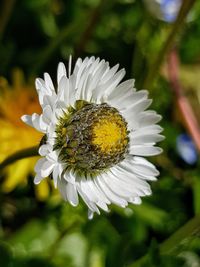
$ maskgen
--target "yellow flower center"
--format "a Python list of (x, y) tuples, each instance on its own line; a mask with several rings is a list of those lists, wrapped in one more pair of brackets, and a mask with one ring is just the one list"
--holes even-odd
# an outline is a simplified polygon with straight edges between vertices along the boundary
[(114, 116), (99, 120), (93, 127), (92, 134), (93, 138), (92, 139), (92, 144), (96, 146), (100, 149), (102, 153), (111, 153), (113, 149), (114, 150), (120, 150), (120, 147), (125, 146), (126, 146), (128, 142), (127, 137), (127, 131), (124, 123), (119, 115)]

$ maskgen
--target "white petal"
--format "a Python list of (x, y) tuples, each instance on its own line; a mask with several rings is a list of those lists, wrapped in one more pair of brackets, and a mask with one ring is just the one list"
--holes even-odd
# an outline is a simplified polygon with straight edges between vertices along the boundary
[(82, 59), (80, 58), (78, 58), (76, 62), (74, 67), (73, 74), (70, 76), (74, 75), (77, 75), (79, 69), (82, 64)]
[(34, 182), (35, 184), (39, 184), (45, 177), (40, 176), (42, 175), (37, 174), (34, 178)]
[(150, 125), (157, 123), (161, 120), (162, 116), (158, 115), (158, 114), (147, 111), (146, 111), (144, 112), (143, 112), (140, 114), (139, 125), (141, 127), (149, 126)]
[(163, 128), (158, 125), (148, 125), (150, 126), (142, 127), (140, 128), (135, 131), (131, 132), (131, 135), (135, 137), (134, 138), (138, 137), (139, 136), (145, 134), (143, 133), (148, 134), (157, 134), (163, 131)]
[[(64, 63), (60, 62), (58, 65), (57, 76), (57, 83), (59, 86), (60, 81), (63, 76), (66, 76), (66, 69)], [(59, 89), (58, 90), (59, 92)]]
[(72, 57), (70, 54), (69, 58), (68, 67), (68, 77), (70, 77), (71, 73), (72, 61)]
[(117, 98), (121, 98), (123, 95), (131, 90), (134, 90), (133, 85), (134, 87), (134, 82), (135, 80), (133, 79), (129, 79), (131, 80), (127, 80), (118, 85), (108, 96), (108, 100), (111, 100), (115, 98), (115, 97)]
[(85, 76), (85, 78), (81, 80), (82, 84), (78, 85), (83, 88), (79, 92), (79, 96), (77, 92), (76, 93), (76, 98), (83, 99), (87, 101), (90, 101), (92, 96), (92, 90), (90, 90), (90, 85), (93, 78), (92, 74), (88, 72)]
[(70, 183), (67, 183), (66, 188), (66, 190), (67, 198), (71, 205), (76, 206), (77, 206), (79, 202), (78, 195), (77, 193), (76, 186)]
[(99, 190), (100, 194), (102, 194), (102, 199), (105, 203), (110, 204), (111, 204), (111, 203), (110, 199), (109, 199), (100, 185), (99, 186), (98, 178), (97, 177), (99, 176), (95, 177), (93, 181), (95, 186), (96, 186), (97, 190)]
[[(106, 204), (104, 199), (105, 199), (104, 195), (97, 189), (92, 179), (96, 179), (94, 178), (88, 178), (83, 181), (82, 179), (83, 183), (84, 181), (84, 186), (82, 186), (83, 191), (86, 193), (87, 193), (88, 198), (92, 201), (96, 203), (100, 208), (108, 212), (108, 208)], [(108, 202), (110, 203), (109, 200)]]
[(46, 161), (47, 162), (43, 163), (41, 170), (41, 175), (44, 177), (48, 177), (52, 171), (54, 167), (54, 164), (50, 163), (52, 162)]
[(129, 172), (134, 175), (135, 175), (141, 179), (150, 180), (156, 180), (156, 176), (160, 175), (159, 174), (158, 170), (153, 166), (150, 166), (140, 162), (134, 159), (137, 157), (132, 157), (132, 159), (127, 160), (127, 159), (121, 162), (118, 166), (122, 168), (124, 170)]
[(134, 114), (136, 114), (143, 111), (151, 105), (152, 101), (151, 99), (147, 99), (143, 100), (143, 99), (135, 103), (131, 106), (128, 108), (127, 109), (124, 113), (128, 119), (128, 120), (131, 119), (132, 114), (136, 113)]
[(131, 87), (130, 90), (125, 93), (120, 97), (116, 97), (109, 100), (111, 104), (115, 107), (120, 111), (124, 109), (126, 109), (139, 101), (146, 99), (147, 99), (148, 95), (148, 91), (146, 90), (141, 90), (136, 92), (135, 90), (135, 93)]
[(52, 108), (48, 105), (46, 105), (43, 110), (43, 120), (47, 123), (49, 124), (51, 122), (52, 118)]
[(67, 187), (67, 182), (63, 179), (62, 178), (57, 180), (57, 185), (60, 192), (63, 198), (63, 199), (67, 201), (68, 200), (67, 196), (66, 185)]
[(115, 176), (115, 182), (118, 183), (118, 187), (122, 187), (132, 195), (129, 195), (133, 197), (140, 196), (144, 196), (145, 194), (145, 190), (148, 189), (149, 191), (150, 187), (149, 184), (144, 180), (139, 177), (132, 172), (128, 171), (127, 172), (124, 168), (123, 170), (116, 166), (117, 167), (113, 170), (112, 171)]
[(119, 67), (119, 64), (117, 64), (111, 68), (107, 71), (106, 71), (102, 77), (103, 82), (102, 80), (102, 82), (106, 83), (106, 82), (112, 78), (113, 78), (114, 74), (115, 74)]
[[(148, 177), (148, 178), (152, 176), (153, 177), (155, 177), (159, 175), (160, 174), (158, 170), (157, 170), (155, 166), (146, 159), (142, 157), (133, 156), (135, 157), (131, 157), (127, 159), (129, 160), (125, 160), (121, 163), (124, 164), (129, 165), (129, 167), (133, 166), (134, 164), (134, 169), (137, 173), (142, 174)], [(156, 180), (156, 178), (155, 178), (152, 180)]]
[(149, 143), (154, 143), (162, 141), (165, 137), (161, 135), (157, 134), (152, 134), (144, 133), (140, 135), (134, 136), (134, 133), (131, 133), (130, 135), (131, 139), (130, 141), (130, 145)]
[(54, 162), (58, 162), (58, 151), (52, 151), (45, 157), (49, 160), (48, 161), (52, 162), (56, 163)]
[(136, 174), (136, 172), (138, 173), (149, 179), (150, 177), (152, 181), (153, 180), (156, 180), (156, 178), (152, 178), (158, 176), (160, 174), (158, 170), (157, 170), (153, 164), (149, 165), (145, 164), (141, 164), (140, 162), (136, 162), (138, 161), (134, 159), (136, 158), (135, 156), (132, 162), (131, 161), (129, 166), (131, 166), (131, 164), (134, 164), (134, 170)]
[(108, 198), (107, 198), (102, 190), (100, 190), (100, 189), (96, 183), (96, 181), (95, 183), (96, 178), (88, 178), (87, 180), (89, 185), (98, 198), (98, 201), (105, 202), (107, 204), (111, 204), (111, 203)]
[(60, 80), (58, 87), (59, 88), (58, 91), (59, 91), (58, 98), (59, 100), (64, 102), (65, 106), (65, 108), (69, 106), (70, 104), (71, 106), (70, 99), (70, 94), (73, 92), (70, 92), (69, 83), (69, 79), (65, 76), (63, 76)]
[(157, 155), (161, 153), (162, 153), (163, 150), (161, 148), (157, 147), (141, 145), (132, 145), (134, 146), (130, 147), (130, 152), (132, 155), (143, 156), (152, 156)]
[[(38, 127), (38, 130), (44, 132), (42, 133), (46, 133), (46, 132), (48, 125), (48, 123), (46, 122), (43, 114), (41, 115), (40, 116), (35, 118), (35, 127)], [(34, 121), (33, 122), (34, 124)]]
[[(80, 83), (80, 78), (84, 72), (84, 71), (87, 66), (88, 60), (90, 60), (86, 57), (82, 63), (79, 67), (78, 70), (76, 74), (76, 78), (75, 89), (79, 88), (78, 87), (79, 81)], [(75, 69), (76, 71), (76, 67), (75, 65)], [(92, 62), (92, 60), (89, 61)]]
[(135, 198), (131, 198), (129, 201), (134, 204), (136, 205), (140, 205), (142, 202), (141, 198), (139, 197), (133, 197)]
[(108, 67), (108, 63), (103, 60), (98, 64), (98, 67), (94, 73), (92, 73), (92, 77), (93, 75), (91, 82), (89, 86), (89, 90), (92, 91), (94, 91), (97, 86), (101, 81), (103, 75), (106, 71)]
[(96, 203), (98, 200), (97, 196), (95, 195), (89, 186), (86, 179), (82, 177), (80, 181), (80, 186), (83, 193), (87, 196), (90, 201)]
[(43, 104), (42, 106), (43, 108), (47, 106), (48, 105), (50, 106), (53, 111), (54, 109), (54, 107), (57, 100), (57, 98), (56, 94), (51, 95), (53, 96), (45, 95), (43, 98)]
[(37, 90), (39, 91), (37, 92), (40, 92), (44, 95), (49, 93), (50, 92), (48, 88), (47, 88), (44, 80), (40, 78), (37, 78), (35, 81), (35, 85)]
[(21, 120), (28, 125), (34, 127), (32, 121), (32, 116), (28, 115), (23, 115), (22, 117), (21, 115)]
[(41, 172), (42, 166), (47, 160), (45, 159), (47, 158), (40, 158), (37, 162), (34, 168), (34, 170), (36, 173)]
[(27, 124), (33, 127), (39, 131), (45, 133), (45, 130), (47, 125), (43, 123), (42, 126), (42, 128), (40, 124), (41, 116), (42, 115), (39, 115), (35, 113), (34, 112), (31, 116), (27, 115), (22, 116), (21, 119)]
[(116, 87), (123, 78), (124, 77), (126, 72), (125, 73), (125, 69), (122, 69), (119, 71), (108, 81), (107, 81), (106, 85), (107, 83), (107, 88), (105, 92), (104, 91), (104, 95), (109, 96), (112, 92), (112, 91), (116, 90)]
[[(76, 95), (76, 99), (84, 99), (85, 95), (88, 98), (87, 96), (91, 95), (91, 94), (101, 79), (104, 69), (105, 60), (102, 60), (99, 64), (99, 59), (96, 59), (94, 62), (91, 60), (88, 61), (88, 65), (84, 68), (80, 68), (79, 72), (77, 76), (76, 87), (77, 88)], [(87, 86), (86, 88), (86, 84), (87, 82)], [(102, 71), (102, 75), (101, 73)]]
[(92, 210), (88, 209), (88, 219), (91, 220), (93, 219), (94, 213)]
[(45, 156), (49, 153), (52, 148), (49, 144), (45, 144), (41, 146), (40, 147), (38, 151), (41, 156)]
[(82, 190), (80, 186), (81, 185), (77, 185), (77, 189), (83, 200), (91, 211), (96, 212), (99, 214), (100, 214), (100, 212), (95, 203), (91, 202), (88, 198), (88, 197)]
[(53, 170), (52, 177), (53, 175), (53, 180), (55, 188), (57, 188), (58, 182), (59, 177), (60, 179), (59, 165), (58, 164), (56, 165), (55, 166)]
[(72, 173), (72, 171), (66, 172), (68, 171), (66, 171), (63, 176), (64, 179), (68, 182), (72, 184), (75, 184), (76, 182), (76, 178), (75, 174)]
[(51, 78), (49, 74), (48, 73), (44, 73), (44, 78), (46, 86), (50, 91), (54, 91), (55, 93), (55, 89)]
[(40, 122), (41, 116), (35, 113), (33, 113), (32, 116), (32, 120), (34, 128), (35, 128), (39, 131), (41, 131), (42, 130), (40, 126)]
[(129, 183), (125, 183), (121, 180), (117, 178), (111, 173), (109, 173), (109, 180), (105, 179), (104, 180), (107, 185), (114, 193), (122, 198), (126, 199), (126, 200), (133, 195), (133, 192), (130, 192), (130, 188), (128, 184)]
[(104, 175), (108, 175), (106, 174), (104, 174), (95, 178), (98, 184), (101, 189), (112, 203), (116, 204), (122, 207), (125, 207), (127, 205), (127, 201), (120, 197), (115, 194), (107, 185), (104, 180)]

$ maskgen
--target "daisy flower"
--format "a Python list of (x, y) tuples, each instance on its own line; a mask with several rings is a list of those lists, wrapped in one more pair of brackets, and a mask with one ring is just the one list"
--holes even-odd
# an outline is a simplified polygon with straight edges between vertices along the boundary
[(140, 204), (142, 196), (151, 195), (151, 190), (147, 180), (155, 180), (159, 173), (154, 166), (142, 156), (152, 156), (161, 153), (161, 148), (155, 146), (156, 142), (161, 141), (164, 137), (159, 134), (163, 129), (155, 123), (160, 122), (161, 116), (152, 111), (146, 111), (152, 101), (148, 97), (147, 90), (136, 91), (134, 87), (134, 80), (128, 80), (120, 83), (126, 73), (124, 69), (118, 70), (118, 64), (111, 68), (108, 62), (92, 57), (83, 60), (79, 58), (76, 62), (73, 72), (70, 58), (67, 71), (63, 63), (59, 63), (57, 74), (57, 84), (56, 89), (48, 73), (44, 73), (44, 79), (36, 79), (36, 87), (42, 109), (42, 114), (22, 115), (23, 121), (44, 134), (39, 149), (39, 154), (43, 157), (37, 161), (35, 168), (36, 175), (34, 181), (37, 185), (47, 176), (51, 177), (65, 200), (75, 207), (79, 204), (79, 195), (89, 208), (89, 218), (92, 218), (94, 212), (100, 213), (99, 208), (108, 211), (108, 205), (112, 203), (125, 208), (129, 203)]

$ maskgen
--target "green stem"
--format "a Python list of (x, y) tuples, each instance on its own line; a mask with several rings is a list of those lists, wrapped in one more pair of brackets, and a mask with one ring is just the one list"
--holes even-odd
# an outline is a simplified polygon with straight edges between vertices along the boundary
[[(200, 214), (198, 215), (197, 215), (188, 222), (183, 226), (179, 229), (171, 236), (159, 246), (159, 250), (161, 255), (165, 255), (166, 254), (171, 255), (176, 251), (179, 246), (183, 244), (187, 244), (191, 237), (192, 238), (194, 236), (199, 236), (200, 234)], [(128, 267), (140, 267), (141, 265), (145, 263), (149, 256), (147, 253), (146, 255), (141, 258), (135, 262), (129, 265)]]
[(34, 146), (36, 147), (33, 147), (21, 150), (7, 157), (0, 165), (0, 170), (1, 170), (11, 164), (18, 160), (19, 160), (30, 157), (37, 156), (38, 156), (38, 146)]
[(165, 56), (169, 50), (170, 50), (174, 43), (175, 38), (181, 27), (181, 26), (185, 25), (183, 23), (188, 13), (191, 9), (195, 2), (195, 0), (184, 0), (180, 10), (179, 14), (166, 39), (166, 40), (158, 53), (157, 57), (156, 58), (153, 63), (149, 66), (149, 72), (145, 81), (144, 82), (144, 88), (151, 88), (152, 84), (160, 66)]
[(168, 254), (172, 253), (177, 249), (180, 244), (186, 244), (188, 240), (192, 237), (197, 236), (199, 236), (200, 232), (200, 214), (198, 214), (183, 226), (179, 229), (169, 238), (161, 244), (160, 249), (161, 254)]

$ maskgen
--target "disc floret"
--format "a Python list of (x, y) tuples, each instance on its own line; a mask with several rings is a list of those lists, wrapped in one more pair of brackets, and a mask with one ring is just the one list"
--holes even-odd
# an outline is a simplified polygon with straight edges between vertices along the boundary
[(75, 102), (75, 108), (71, 107), (67, 109), (59, 120), (59, 122), (56, 128), (56, 137), (54, 149), (59, 149), (60, 151), (59, 156), (61, 161), (66, 164), (66, 169), (70, 170), (71, 169), (81, 174), (86, 174), (95, 175), (113, 166), (123, 160), (127, 152), (129, 137), (128, 139), (127, 123), (116, 108), (110, 107), (107, 103), (99, 104), (90, 103), (85, 101), (80, 100)]

